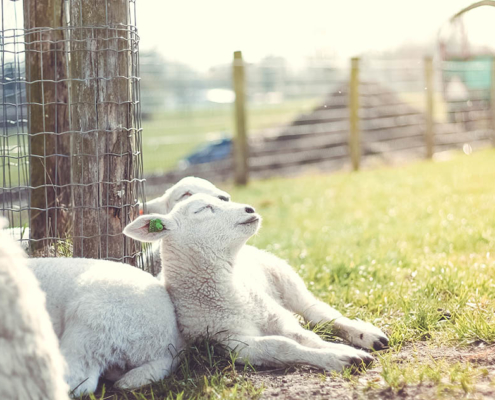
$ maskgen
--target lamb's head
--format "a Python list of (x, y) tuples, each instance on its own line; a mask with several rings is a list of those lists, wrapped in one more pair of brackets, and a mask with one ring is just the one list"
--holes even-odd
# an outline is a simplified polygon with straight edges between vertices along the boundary
[(147, 203), (148, 213), (168, 214), (176, 204), (191, 197), (192, 195), (201, 193), (206, 194), (227, 202), (230, 201), (230, 195), (227, 193), (217, 188), (217, 187), (207, 180), (195, 177), (186, 177), (181, 180), (164, 192), (164, 195)]
[(162, 240), (162, 252), (170, 248), (185, 253), (202, 251), (227, 257), (234, 256), (250, 237), (256, 233), (261, 223), (261, 218), (251, 206), (232, 202), (226, 202), (214, 197), (203, 194), (197, 194), (179, 203), (168, 215), (150, 214), (139, 217), (124, 229), (124, 234), (134, 239), (145, 242)]

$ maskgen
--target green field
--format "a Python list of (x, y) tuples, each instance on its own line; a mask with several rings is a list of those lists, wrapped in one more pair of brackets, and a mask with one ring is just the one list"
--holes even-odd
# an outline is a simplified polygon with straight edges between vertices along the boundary
[[(422, 398), (481, 398), (481, 391), (490, 398), (495, 395), (495, 326), (495, 150), (487, 150), (467, 156), (459, 154), (446, 162), (421, 162), (406, 166), (353, 173), (307, 176), (294, 179), (276, 179), (254, 182), (245, 188), (226, 187), (237, 201), (253, 205), (264, 218), (262, 231), (249, 242), (288, 260), (303, 278), (312, 292), (347, 315), (372, 322), (383, 329), (391, 338), (391, 350), (377, 354), (374, 368), (360, 375), (324, 376), (315, 372), (311, 374), (327, 384), (344, 381), (347, 391), (354, 392), (355, 398), (406, 398), (413, 393)], [(218, 399), (256, 398), (263, 395), (251, 379), (254, 374), (233, 369), (229, 360), (212, 353), (214, 346), (202, 346), (190, 350), (178, 375), (144, 390), (116, 394), (105, 398), (151, 399), (166, 398), (199, 398)], [(470, 358), (462, 354), (473, 354), (479, 357)]]
[[(144, 168), (145, 174), (154, 173), (162, 173), (175, 167), (178, 161), (197, 147), (210, 140), (224, 136), (231, 137), (234, 131), (234, 122), (233, 105), (218, 105), (208, 109), (184, 111), (168, 111), (155, 115), (152, 119), (143, 121), (143, 142)], [(255, 134), (261, 130), (286, 124), (290, 122), (301, 113), (311, 110), (317, 103), (317, 99), (304, 99), (300, 100), (292, 100), (277, 104), (258, 106), (251, 105), (248, 109), (248, 128), (250, 134)]]

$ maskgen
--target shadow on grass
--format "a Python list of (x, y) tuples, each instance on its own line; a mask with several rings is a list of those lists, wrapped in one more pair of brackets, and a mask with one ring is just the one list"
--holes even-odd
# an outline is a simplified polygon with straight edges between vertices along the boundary
[[(266, 368), (262, 367), (254, 368), (251, 364), (242, 365), (236, 364), (237, 353), (227, 348), (209, 335), (188, 344), (182, 352), (182, 361), (174, 374), (162, 380), (134, 390), (128, 390), (114, 389), (112, 382), (102, 379), (95, 394), (87, 396), (82, 396), (81, 400), (114, 400), (127, 399), (131, 400), (166, 399), (256, 399), (260, 398), (264, 389), (263, 385), (252, 383), (253, 375), (282, 375), (295, 370), (299, 367)], [(339, 340), (332, 334), (330, 322), (310, 327), (308, 323), (303, 327), (313, 330), (325, 340)], [(348, 374), (348, 379), (357, 372), (350, 369), (341, 374), (344, 380)]]
[(263, 391), (263, 387), (256, 387), (246, 376), (246, 372), (254, 370), (250, 365), (235, 367), (236, 354), (210, 337), (204, 337), (197, 341), (188, 344), (182, 353), (183, 359), (174, 374), (162, 380), (134, 390), (126, 390), (114, 389), (112, 383), (103, 379), (101, 380), (97, 390), (94, 394), (80, 397), (84, 400), (108, 400), (127, 399), (131, 400), (166, 399), (240, 399), (258, 399)]

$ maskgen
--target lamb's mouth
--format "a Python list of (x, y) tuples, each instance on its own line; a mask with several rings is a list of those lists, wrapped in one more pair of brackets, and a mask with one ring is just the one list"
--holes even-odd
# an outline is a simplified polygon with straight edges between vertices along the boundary
[(237, 223), (240, 225), (246, 225), (259, 221), (259, 217), (255, 216), (252, 217), (247, 220), (243, 222)]

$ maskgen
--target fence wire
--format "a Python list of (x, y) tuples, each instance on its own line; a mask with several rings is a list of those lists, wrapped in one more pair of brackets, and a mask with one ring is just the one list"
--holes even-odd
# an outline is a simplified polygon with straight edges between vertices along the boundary
[(138, 36), (136, 26), (135, 0), (108, 0), (90, 3), (83, 0), (49, 0), (40, 2), (1, 0), (0, 72), (1, 92), (0, 121), (2, 128), (0, 160), (1, 166), (0, 211), (9, 220), (11, 234), (21, 241), (32, 256), (69, 256), (106, 259), (137, 264), (144, 268), (152, 264), (151, 253), (122, 234), (123, 228), (138, 215), (140, 205), (145, 203), (144, 190), (141, 123)]
[[(360, 150), (363, 167), (427, 157), (427, 99), (430, 94), (433, 105), (433, 149), (437, 157), (445, 156), (444, 151), (456, 149), (469, 153), (477, 148), (490, 146), (494, 136), (495, 109), (492, 98), (494, 91), (492, 56), (488, 54), (470, 59), (448, 60), (433, 59), (433, 87), (426, 87), (426, 60), (414, 53), (410, 58), (364, 56), (359, 59), (359, 112)], [(311, 59), (296, 67), (281, 57), (268, 57), (254, 63), (245, 61), (247, 103), (246, 108), (249, 142), (249, 171), (252, 178), (267, 178), (280, 175), (289, 176), (307, 172), (336, 170), (350, 167), (349, 130), (350, 109), (349, 105), (350, 63), (343, 64), (334, 58)], [(231, 77), (232, 65), (219, 65), (204, 73), (193, 74), (184, 67), (172, 76), (167, 74), (171, 67), (160, 72), (157, 55), (149, 54), (143, 81), (143, 95), (158, 98), (160, 91), (169, 102), (155, 103), (156, 111), (147, 113), (145, 148), (154, 148), (155, 154), (146, 158), (145, 172), (148, 176), (148, 191), (156, 196), (183, 176), (194, 175), (217, 181), (232, 179), (233, 164), (231, 140), (234, 136), (233, 101)], [(159, 84), (151, 86), (152, 79)], [(167, 154), (165, 163), (162, 154)]]

